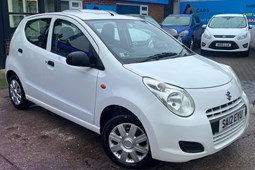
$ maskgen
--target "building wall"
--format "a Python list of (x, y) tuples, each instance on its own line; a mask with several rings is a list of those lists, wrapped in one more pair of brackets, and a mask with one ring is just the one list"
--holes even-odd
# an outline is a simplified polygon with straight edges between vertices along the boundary
[(116, 6), (117, 3), (126, 4), (135, 4), (144, 5), (148, 5), (148, 10), (149, 8), (148, 15), (149, 15), (159, 22), (161, 22), (164, 18), (164, 5), (158, 4), (142, 3), (133, 2), (129, 2), (118, 0), (83, 0), (84, 7), (85, 9), (86, 4), (90, 4), (105, 5), (112, 5)]

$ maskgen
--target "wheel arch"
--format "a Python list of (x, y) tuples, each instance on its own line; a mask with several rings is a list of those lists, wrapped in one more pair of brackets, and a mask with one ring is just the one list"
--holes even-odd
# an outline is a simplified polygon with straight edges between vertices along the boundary
[(19, 79), (19, 76), (12, 70), (8, 70), (6, 74), (6, 78), (9, 84), (9, 80), (12, 75), (16, 75)]
[(122, 106), (118, 105), (110, 105), (106, 107), (105, 107), (101, 114), (100, 119), (100, 133), (101, 133), (103, 128), (107, 122), (109, 120), (114, 117), (118, 115), (127, 115), (134, 116), (142, 125), (142, 123), (139, 119), (133, 112), (126, 108)]

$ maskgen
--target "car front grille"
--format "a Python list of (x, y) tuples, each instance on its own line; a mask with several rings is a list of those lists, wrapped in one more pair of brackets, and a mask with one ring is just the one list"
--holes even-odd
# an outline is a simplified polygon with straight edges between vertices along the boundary
[[(209, 48), (213, 49), (226, 50), (234, 50), (239, 48), (237, 44), (235, 42), (231, 41), (213, 41), (209, 46)], [(231, 44), (231, 47), (220, 47), (216, 46), (216, 43), (226, 43)]]
[(215, 38), (234, 38), (236, 36), (234, 35), (214, 35)]
[(206, 112), (206, 114), (210, 122), (212, 130), (213, 137), (213, 141), (216, 146), (227, 140), (231, 138), (237, 134), (245, 128), (245, 118), (229, 127), (226, 129), (220, 132), (219, 131), (219, 123), (221, 119), (236, 112), (245, 108), (245, 117), (247, 113), (247, 110), (245, 105), (242, 99), (240, 97), (230, 102), (220, 106), (209, 109)]

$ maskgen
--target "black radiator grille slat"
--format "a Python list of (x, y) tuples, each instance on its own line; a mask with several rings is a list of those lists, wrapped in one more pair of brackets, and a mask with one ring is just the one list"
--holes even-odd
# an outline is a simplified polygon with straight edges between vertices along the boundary
[(242, 100), (241, 97), (238, 98), (228, 103), (215, 107), (211, 108), (206, 111), (206, 114), (210, 122), (213, 136), (214, 144), (217, 145), (231, 138), (236, 134), (240, 132), (245, 126), (245, 119), (235, 124), (234, 124), (227, 129), (221, 132), (219, 132), (219, 121), (226, 116), (227, 116), (234, 113), (243, 108), (245, 108), (245, 116), (247, 112), (246, 108), (247, 109)]
[(236, 36), (234, 35), (214, 35), (215, 38), (234, 38)]

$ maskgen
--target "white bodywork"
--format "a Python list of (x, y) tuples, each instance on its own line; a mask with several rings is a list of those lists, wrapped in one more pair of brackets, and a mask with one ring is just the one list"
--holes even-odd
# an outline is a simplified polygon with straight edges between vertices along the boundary
[[(133, 19), (129, 17), (117, 15), (113, 17), (106, 14), (82, 14), (74, 12), (70, 14), (53, 14), (34, 16), (26, 18), (21, 22), (13, 37), (10, 48), (10, 54), (7, 58), (6, 65), (6, 73), (12, 71), (17, 74), (23, 86), (27, 99), (57, 114), (81, 125), (97, 133), (100, 133), (100, 122), (101, 114), (106, 107), (113, 105), (124, 107), (134, 114), (140, 121), (144, 127), (149, 139), (151, 153), (153, 158), (160, 160), (175, 162), (183, 162), (202, 157), (216, 152), (229, 145), (243, 134), (247, 126), (250, 112), (248, 99), (231, 72), (227, 70), (225, 66), (212, 61), (197, 55), (186, 57), (165, 60), (140, 63), (126, 64), (123, 65), (117, 60), (100, 39), (82, 20), (87, 19)], [(34, 45), (27, 41), (23, 28), (27, 21), (37, 17), (52, 17), (52, 22), (57, 18), (66, 19), (78, 25), (81, 30), (87, 37), (100, 57), (106, 70), (100, 70), (93, 68), (76, 67), (66, 64), (65, 58), (50, 52), (52, 31), (53, 23), (51, 23), (48, 40), (47, 49), (45, 50)], [(143, 83), (143, 77), (149, 77), (177, 86), (186, 90), (194, 100), (195, 106), (195, 111), (190, 117), (181, 117), (171, 113)], [(239, 128), (233, 130), (221, 140), (217, 142), (211, 128), (210, 121), (205, 111), (221, 106), (230, 102), (226, 96), (227, 91), (231, 92), (232, 101), (239, 98), (239, 103), (230, 111), (225, 112), (220, 118), (236, 112), (243, 107), (246, 109), (245, 116), (241, 122), (238, 122)], [(186, 153), (181, 150), (178, 141), (191, 141), (200, 143), (204, 146), (204, 151), (199, 153)], [(55, 62), (55, 68), (50, 67), (45, 63), (49, 58)], [(23, 48), (23, 54), (18, 53), (18, 48)], [(106, 89), (100, 88), (101, 83), (106, 85)]]
[[(244, 52), (249, 50), (251, 39), (251, 34), (249, 30), (249, 27), (247, 19), (245, 15), (237, 14), (219, 14), (221, 15), (216, 15), (212, 17), (245, 17), (246, 23), (246, 27), (242, 28), (211, 28), (207, 25), (201, 39), (201, 48), (202, 50), (211, 51), (234, 52)], [(226, 48), (220, 48), (224, 46), (219, 46), (218, 48), (212, 45), (215, 42), (219, 42), (226, 46), (224, 47)], [(241, 35), (246, 35), (245, 38), (239, 39), (239, 36), (243, 36)], [(232, 43), (231, 46), (227, 46), (231, 43)], [(233, 43), (237, 45), (234, 47)], [(246, 44), (248, 45), (246, 46), (242, 46)], [(209, 36), (211, 38), (206, 38)], [(217, 36), (222, 36), (220, 37), (215, 37)], [(211, 19), (208, 23), (210, 23)], [(205, 35), (207, 34), (208, 36)]]

